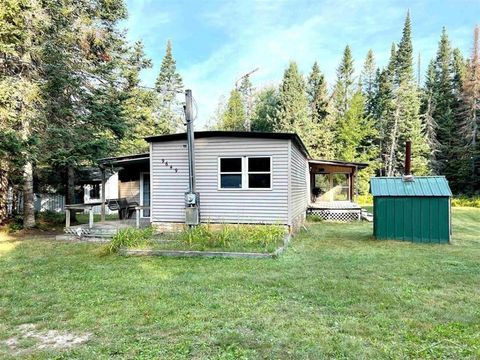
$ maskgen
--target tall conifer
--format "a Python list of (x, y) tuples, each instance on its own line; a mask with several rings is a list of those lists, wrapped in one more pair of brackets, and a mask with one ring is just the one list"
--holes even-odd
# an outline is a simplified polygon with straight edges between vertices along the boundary
[(172, 44), (170, 40), (167, 40), (166, 51), (161, 66), (160, 71), (155, 83), (155, 88), (159, 96), (158, 119), (158, 123), (163, 124), (168, 123), (173, 129), (180, 130), (183, 123), (183, 110), (180, 104), (178, 97), (183, 91), (183, 82), (181, 77), (176, 68), (176, 62), (173, 56), (172, 49)]

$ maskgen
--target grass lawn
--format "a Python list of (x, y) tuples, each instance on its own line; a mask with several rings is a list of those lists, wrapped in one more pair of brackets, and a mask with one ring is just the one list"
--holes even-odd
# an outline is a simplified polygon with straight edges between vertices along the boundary
[[(276, 260), (268, 259), (135, 258), (114, 256), (99, 257), (99, 245), (62, 243), (40, 240), (20, 241), (6, 237), (0, 243), (0, 358), (28, 358), (37, 359), (58, 358), (111, 359), (205, 358), (220, 359), (255, 358), (287, 359), (296, 358), (352, 358), (361, 359), (394, 358), (436, 359), (480, 358), (480, 209), (454, 208), (454, 240), (452, 245), (416, 244), (371, 240), (372, 227), (371, 223), (340, 224), (315, 223), (294, 239), (286, 253)], [(34, 324), (38, 332), (54, 331), (91, 336), (86, 343), (65, 349), (40, 346), (38, 338), (24, 335), (21, 324)], [(11, 346), (13, 337), (18, 342)]]

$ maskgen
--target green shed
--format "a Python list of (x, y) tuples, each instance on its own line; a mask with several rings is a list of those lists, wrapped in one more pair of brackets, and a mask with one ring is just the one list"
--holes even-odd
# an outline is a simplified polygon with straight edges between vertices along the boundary
[(445, 176), (411, 176), (409, 177), (375, 177), (370, 179), (370, 191), (373, 196), (374, 204), (374, 236), (378, 239), (388, 239), (427, 243), (449, 243), (451, 235), (451, 198), (452, 194)]

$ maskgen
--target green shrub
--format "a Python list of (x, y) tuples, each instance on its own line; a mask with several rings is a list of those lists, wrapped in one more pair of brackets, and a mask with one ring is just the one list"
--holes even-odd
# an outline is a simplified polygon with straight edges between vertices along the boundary
[(9, 220), (6, 224), (4, 228), (4, 230), (8, 233), (14, 233), (23, 229), (23, 217), (20, 215), (16, 215), (10, 219)]
[(306, 217), (306, 221), (309, 222), (322, 222), (323, 220), (320, 216), (312, 214), (308, 214)]
[(359, 205), (373, 205), (373, 196), (370, 194), (365, 194), (363, 195), (358, 195), (356, 201)]
[(151, 226), (144, 229), (140, 229), (134, 228), (129, 227), (118, 231), (109, 243), (104, 246), (103, 252), (109, 254), (117, 252), (121, 248), (126, 247), (128, 248), (146, 246), (152, 244), (152, 239), (154, 234), (154, 230)]
[(469, 207), (480, 208), (480, 196), (473, 196), (469, 197), (467, 196), (462, 195), (458, 196), (452, 197), (452, 206), (455, 207)]

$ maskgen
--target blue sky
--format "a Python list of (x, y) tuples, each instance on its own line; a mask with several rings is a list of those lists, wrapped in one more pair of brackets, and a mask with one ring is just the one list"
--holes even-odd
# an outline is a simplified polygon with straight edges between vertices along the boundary
[(432, 1), (387, 1), (357, 0), (345, 1), (323, 0), (312, 1), (306, 0), (202, 0), (198, 1), (176, 0), (127, 0), (129, 18), (124, 25), (129, 31), (130, 41), (143, 40), (147, 55), (154, 61), (154, 67), (144, 72), (141, 77), (146, 85), (153, 85), (163, 57), (167, 39), (171, 39), (178, 70), (183, 77), (185, 86), (192, 90), (198, 105), (198, 121), (195, 128), (201, 129), (212, 116), (222, 95), (227, 97), (237, 78), (256, 67), (260, 68), (251, 79), (254, 85), (259, 88), (272, 84), (278, 84), (289, 61), (295, 60), (304, 74), (308, 73), (314, 61), (318, 61), (331, 86), (335, 76), (335, 70), (340, 60), (344, 47), (349, 44), (354, 55), (356, 67), (358, 73), (369, 48), (374, 51), (378, 65), (383, 66), (388, 59), (391, 43), (399, 41), (407, 8), (411, 12), (415, 53), (421, 52), (423, 71), (435, 52), (442, 26), (446, 26), (453, 46), (460, 48), (465, 56), (470, 54), (474, 25), (480, 22), (480, 0)]

